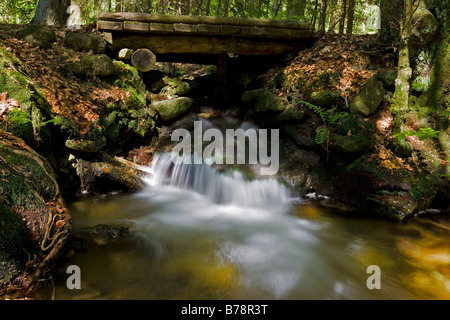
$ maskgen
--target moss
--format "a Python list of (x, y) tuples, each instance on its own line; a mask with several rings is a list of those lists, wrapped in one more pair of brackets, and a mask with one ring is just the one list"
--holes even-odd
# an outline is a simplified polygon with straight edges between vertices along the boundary
[(365, 160), (361, 158), (359, 159), (358, 159), (350, 165), (347, 168), (348, 171), (355, 170), (359, 170), (370, 173), (376, 176), (379, 180), (383, 180), (387, 178), (389, 174), (386, 170), (374, 163), (365, 161)]
[(33, 209), (42, 208), (45, 204), (44, 198), (51, 199), (58, 192), (56, 183), (51, 176), (51, 168), (43, 162), (39, 155), (4, 144), (0, 144), (0, 165), (2, 169), (2, 175), (0, 181), (0, 193), (12, 204), (24, 207), (28, 209)]
[(23, 139), (27, 144), (31, 145), (34, 140), (33, 127), (31, 119), (31, 115), (29, 112), (15, 108), (7, 113), (7, 122), (8, 120), (7, 128), (9, 132), (18, 137)]

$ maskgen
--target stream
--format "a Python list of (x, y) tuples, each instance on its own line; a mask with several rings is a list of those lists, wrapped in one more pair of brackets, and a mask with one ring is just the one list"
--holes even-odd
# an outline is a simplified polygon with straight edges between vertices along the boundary
[[(131, 194), (112, 193), (78, 200), (70, 205), (74, 223), (74, 233), (86, 239), (86, 248), (61, 261), (56, 271), (53, 286), (48, 280), (40, 292), (41, 298), (70, 299), (405, 299), (450, 299), (450, 246), (448, 240), (450, 225), (448, 220), (436, 218), (420, 218), (401, 224), (365, 216), (358, 212), (347, 212), (328, 199), (313, 197), (298, 198), (291, 195), (288, 188), (272, 178), (248, 181), (237, 171), (222, 173), (205, 164), (173, 164), (168, 153), (154, 157), (144, 191)], [(116, 237), (89, 233), (87, 228), (99, 224), (127, 227), (130, 231)], [(69, 276), (66, 272), (68, 265), (78, 265), (81, 271), (81, 289), (69, 290), (65, 283)], [(373, 265), (378, 266), (380, 271), (380, 289), (368, 289), (367, 282), (372, 273), (366, 269)]]

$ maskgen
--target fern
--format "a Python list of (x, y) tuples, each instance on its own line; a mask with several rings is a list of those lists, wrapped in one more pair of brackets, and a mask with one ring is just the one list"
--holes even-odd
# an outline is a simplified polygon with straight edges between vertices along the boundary
[(318, 115), (324, 123), (328, 123), (328, 119), (329, 115), (323, 107), (317, 106), (305, 101), (299, 101), (304, 104), (308, 107)]
[(438, 137), (439, 131), (434, 130), (430, 128), (420, 128), (417, 132), (413, 130), (408, 129), (394, 135), (392, 136), (398, 139), (398, 141), (403, 141), (408, 136), (417, 136), (420, 141), (427, 139), (439, 138)]

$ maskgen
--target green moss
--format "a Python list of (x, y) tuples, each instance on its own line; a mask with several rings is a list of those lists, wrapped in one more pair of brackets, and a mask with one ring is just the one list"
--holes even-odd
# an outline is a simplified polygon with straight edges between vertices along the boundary
[(353, 170), (359, 170), (370, 173), (374, 175), (379, 179), (382, 180), (386, 179), (389, 175), (387, 171), (374, 163), (365, 161), (363, 158), (359, 158), (361, 159), (358, 159), (350, 165), (347, 168), (348, 171)]
[(30, 145), (33, 143), (34, 139), (33, 127), (31, 119), (31, 114), (29, 112), (15, 108), (7, 113), (7, 124), (6, 129), (14, 135), (18, 137), (23, 139), (26, 143)]

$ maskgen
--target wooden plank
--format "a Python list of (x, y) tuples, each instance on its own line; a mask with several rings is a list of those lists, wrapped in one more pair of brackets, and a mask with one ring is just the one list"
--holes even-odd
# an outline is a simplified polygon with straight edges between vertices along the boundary
[(173, 23), (173, 28), (174, 32), (191, 33), (193, 33), (197, 32), (197, 25), (193, 24), (175, 23), (174, 25)]
[(119, 31), (123, 29), (123, 22), (115, 21), (108, 21), (98, 20), (97, 23), (97, 29), (100, 30), (104, 30)]
[(220, 32), (220, 26), (214, 25), (203, 24), (199, 24), (197, 27), (197, 32), (207, 34), (216, 34)]
[(107, 21), (136, 21), (147, 22), (170, 23), (202, 24), (221, 25), (230, 25), (241, 26), (258, 27), (281, 28), (285, 29), (308, 30), (314, 30), (314, 26), (309, 23), (303, 22), (286, 21), (265, 19), (245, 18), (238, 18), (220, 17), (202, 16), (168, 15), (140, 13), (119, 12), (115, 13), (101, 13), (98, 20)]
[(283, 36), (283, 29), (269, 28), (262, 28), (262, 34), (265, 36), (271, 37), (282, 38)]
[(216, 33), (218, 34), (216, 35), (233, 35), (241, 33), (241, 28), (243, 28), (239, 26), (227, 25), (223, 25), (221, 26), (220, 27), (220, 31)]
[(149, 24), (145, 22), (131, 21), (124, 21), (124, 30), (131, 31), (144, 32), (148, 32), (149, 30)]
[(119, 50), (123, 48), (147, 48), (156, 54), (200, 54), (211, 55), (231, 53), (239, 55), (279, 55), (291, 52), (297, 52), (311, 45), (308, 41), (283, 41), (276, 39), (252, 38), (239, 38), (223, 37), (203, 35), (194, 35), (186, 36), (179, 34), (154, 34), (147, 36), (143, 34), (123, 32), (115, 35), (112, 47), (113, 50)]
[(152, 32), (160, 32), (164, 33), (169, 32), (173, 32), (173, 24), (161, 23), (149, 23), (149, 30)]
[(263, 28), (253, 27), (242, 26), (240, 35), (245, 36), (262, 36), (263, 34)]

